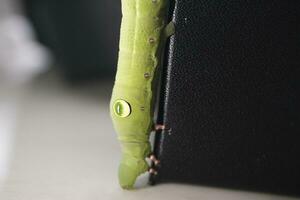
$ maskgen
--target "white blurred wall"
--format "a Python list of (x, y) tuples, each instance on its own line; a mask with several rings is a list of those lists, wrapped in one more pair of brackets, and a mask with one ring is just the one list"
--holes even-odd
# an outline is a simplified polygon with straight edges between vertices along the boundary
[(46, 48), (36, 42), (34, 32), (29, 22), (22, 13), (22, 7), (17, 0), (0, 0), (0, 186), (8, 173), (10, 156), (13, 142), (15, 121), (17, 117), (17, 96), (19, 95), (17, 91), (18, 85), (24, 84), (24, 81), (29, 80), (33, 75), (46, 69), (50, 62), (50, 55)]
[(15, 81), (21, 81), (25, 80), (29, 78), (33, 75), (43, 70), (49, 65), (50, 59), (50, 55), (46, 48), (37, 42), (36, 43), (34, 32), (32, 27), (30, 23), (22, 13), (22, 7), (18, 0), (0, 0), (0, 78), (4, 80), (4, 78)]

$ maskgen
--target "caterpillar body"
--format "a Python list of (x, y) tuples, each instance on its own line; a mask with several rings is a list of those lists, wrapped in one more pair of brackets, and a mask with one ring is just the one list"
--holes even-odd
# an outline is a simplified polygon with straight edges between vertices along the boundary
[(122, 153), (122, 157), (118, 172), (119, 182), (122, 188), (127, 189), (131, 189), (139, 175), (148, 171), (149, 167), (145, 159), (151, 154), (151, 146), (149, 140), (149, 136), (154, 127), (153, 118), (155, 98), (160, 62), (165, 43), (166, 38), (172, 34), (174, 27), (172, 23), (166, 26), (167, 13), (169, 5), (169, 0), (122, 0), (122, 18), (117, 72), (110, 104), (110, 109), (111, 117), (121, 145)]

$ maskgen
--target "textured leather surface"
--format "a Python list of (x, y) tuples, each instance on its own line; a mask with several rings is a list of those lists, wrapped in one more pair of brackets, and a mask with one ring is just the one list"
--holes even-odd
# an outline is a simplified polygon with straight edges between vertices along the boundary
[(170, 130), (156, 136), (155, 151), (162, 164), (157, 169), (159, 174), (151, 179), (155, 182), (178, 182), (195, 183), (205, 185), (263, 191), (296, 195), (300, 195), (300, 59), (300, 1), (292, 0), (177, 0), (173, 19), (176, 25), (176, 32), (170, 41), (169, 64), (164, 75), (165, 87), (159, 113), (159, 122), (164, 122)]

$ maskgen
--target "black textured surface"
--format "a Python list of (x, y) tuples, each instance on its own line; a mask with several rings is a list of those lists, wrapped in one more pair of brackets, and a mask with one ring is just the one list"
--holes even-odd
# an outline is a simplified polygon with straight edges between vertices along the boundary
[(153, 178), (155, 182), (183, 182), (214, 186), (254, 190), (295, 195), (300, 195), (300, 11), (300, 1), (288, 0), (177, 0), (174, 17), (176, 32), (171, 41), (169, 64), (165, 77), (166, 81), (165, 96), (162, 100), (164, 107), (160, 111), (163, 121), (170, 130), (165, 132), (156, 138), (155, 151), (162, 164), (158, 169), (158, 175)]

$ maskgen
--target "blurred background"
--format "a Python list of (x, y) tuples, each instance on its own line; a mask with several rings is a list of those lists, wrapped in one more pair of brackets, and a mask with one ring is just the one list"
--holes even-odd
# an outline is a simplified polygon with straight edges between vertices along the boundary
[(21, 200), (110, 199), (181, 199), (220, 199), (266, 199), (286, 199), (267, 195), (183, 185), (165, 184), (155, 187), (145, 187), (147, 180), (147, 175), (140, 178), (137, 185), (140, 189), (135, 192), (128, 192), (120, 189), (117, 182), (117, 169), (120, 156), (120, 149), (110, 120), (108, 105), (116, 69), (121, 12), (119, 0), (0, 0), (0, 200)]
[[(116, 175), (119, 158), (119, 148), (109, 116), (108, 105), (113, 83), (117, 60), (119, 32), (121, 16), (120, 1), (100, 0), (0, 0), (0, 199), (84, 199), (92, 195), (99, 195), (97, 191), (107, 184), (118, 190)], [(104, 189), (100, 194), (109, 196), (110, 189)]]

